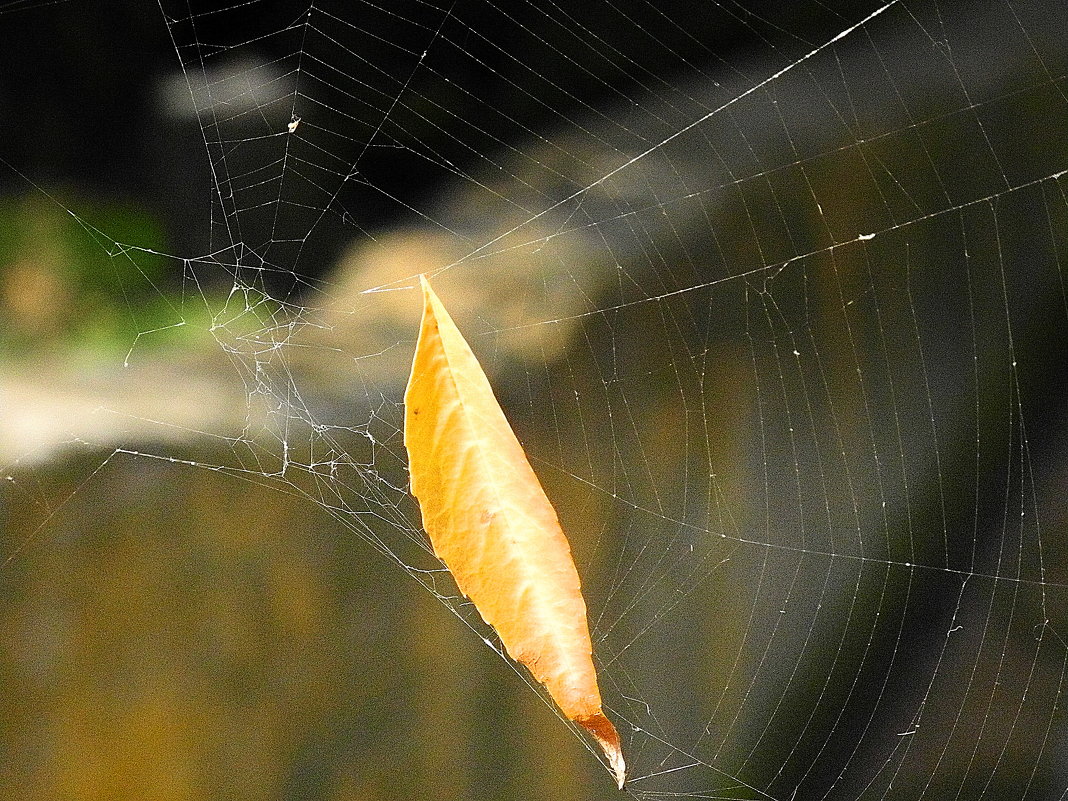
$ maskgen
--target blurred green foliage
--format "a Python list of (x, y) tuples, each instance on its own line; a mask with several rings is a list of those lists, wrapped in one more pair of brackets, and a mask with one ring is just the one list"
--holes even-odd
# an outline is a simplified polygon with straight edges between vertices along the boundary
[(185, 345), (204, 340), (211, 318), (211, 306), (197, 293), (194, 303), (185, 303), (175, 278), (174, 259), (166, 255), (166, 239), (162, 221), (141, 205), (120, 200), (80, 197), (68, 192), (49, 196), (35, 191), (0, 199), (0, 358), (15, 360), (35, 358), (43, 352), (63, 353), (68, 360), (95, 363), (124, 355), (134, 343), (150, 349)]

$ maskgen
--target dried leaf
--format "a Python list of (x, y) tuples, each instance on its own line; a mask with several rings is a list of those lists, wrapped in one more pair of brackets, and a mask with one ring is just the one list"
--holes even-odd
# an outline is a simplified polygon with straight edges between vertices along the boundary
[(585, 606), (570, 549), (555, 512), (504, 415), (477, 360), (425, 278), (421, 277), (425, 309), (405, 401), (405, 443), (409, 457), (411, 488), (420, 505), (424, 525), (436, 553), (452, 573), (461, 592), (472, 601), (485, 621), (494, 627), (511, 658), (525, 665), (547, 690), (564, 715), (589, 731), (605, 753), (621, 789), (624, 781), (625, 767), (617, 731), (602, 711)]

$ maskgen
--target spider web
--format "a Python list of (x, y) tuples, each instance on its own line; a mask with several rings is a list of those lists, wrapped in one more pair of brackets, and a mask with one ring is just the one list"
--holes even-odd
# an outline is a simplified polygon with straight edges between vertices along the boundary
[[(632, 798), (1051, 799), (1068, 797), (1064, 705), (1068, 572), (1065, 549), (1068, 200), (1068, 13), (1059, 1), (745, 4), (553, 3), (419, 2), (201, 5), (167, 0), (157, 9), (181, 69), (164, 93), (176, 128), (190, 119), (201, 143), (185, 253), (126, 241), (57, 200), (117, 264), (123, 291), (148, 293), (169, 307), (161, 323), (137, 323), (98, 391), (28, 435), (24, 415), (7, 424), (10, 505), (45, 495), (39, 465), (88, 447), (92, 467), (67, 499), (81, 498), (113, 470), (178, 464), (271, 487), (325, 512), (425, 587), (494, 650), (502, 650), (429, 550), (406, 485), (401, 399), (418, 324), (417, 274), (426, 272), (480, 357), (570, 536), (586, 591), (606, 711), (622, 731)], [(49, 548), (55, 508), (37, 509), (32, 535), (10, 544), (7, 570)], [(178, 355), (155, 356), (151, 343), (186, 325), (211, 335)], [(181, 291), (158, 284), (141, 265), (149, 258), (168, 263)], [(595, 773), (585, 797), (616, 797)], [(41, 411), (28, 393), (12, 406)]]

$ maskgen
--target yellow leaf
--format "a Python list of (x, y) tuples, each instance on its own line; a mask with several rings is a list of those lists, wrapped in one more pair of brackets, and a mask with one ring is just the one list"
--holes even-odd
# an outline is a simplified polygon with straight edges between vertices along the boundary
[(405, 400), (405, 444), (408, 452), (411, 488), (420, 505), (423, 523), (436, 553), (451, 572), (461, 592), (472, 601), (485, 621), (494, 627), (511, 658), (525, 665), (546, 689), (564, 715), (589, 731), (606, 755), (620, 789), (626, 774), (618, 734), (602, 710), (583, 595), (570, 549), (555, 512), (495, 398), (487, 377), (425, 277), (421, 277), (424, 300), (422, 323)]

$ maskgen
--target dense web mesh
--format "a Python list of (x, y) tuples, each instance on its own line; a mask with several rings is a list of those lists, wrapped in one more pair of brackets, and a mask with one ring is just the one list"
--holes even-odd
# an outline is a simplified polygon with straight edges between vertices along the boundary
[[(569, 534), (583, 578), (606, 708), (622, 732), (633, 798), (844, 799), (1059, 799), (1068, 792), (1064, 698), (1068, 609), (1066, 385), (1068, 224), (1068, 8), (1055, 0), (783, 4), (398, 2), (203, 5), (167, 0), (139, 12), (169, 35), (175, 71), (158, 85), (164, 136), (193, 138), (195, 156), (173, 164), (188, 230), (159, 246), (118, 231), (13, 162), (17, 187), (76, 223), (104, 259), (125, 325), (110, 356), (39, 369), (13, 359), (1, 432), (9, 515), (25, 521), (4, 554), (10, 584), (57, 547), (56, 516), (94, 514), (81, 499), (116, 475), (181, 465), (214, 481), (224, 504), (233, 478), (276, 489), (307, 512), (325, 511), (345, 528), (345, 548), (388, 556), (396, 582), (412, 577), (472, 629), (455, 635), (502, 650), (430, 551), (407, 487), (401, 404), (420, 313), (417, 274), (426, 272), (479, 355)], [(80, 478), (53, 494), (45, 465), (78, 457)], [(586, 797), (614, 797), (607, 775), (593, 774)], [(2, 19), (63, 9), (7, 4)]]

